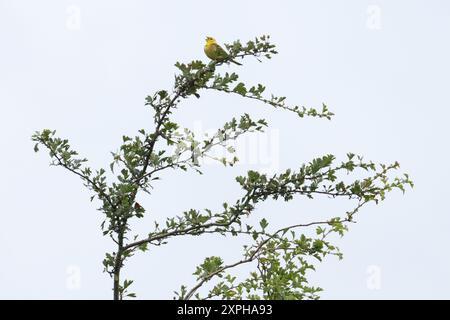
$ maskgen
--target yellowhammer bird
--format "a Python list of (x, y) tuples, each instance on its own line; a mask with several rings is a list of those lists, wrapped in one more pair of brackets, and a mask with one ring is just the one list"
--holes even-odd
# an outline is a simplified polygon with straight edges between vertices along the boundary
[[(217, 44), (216, 40), (212, 37), (207, 36), (209, 37), (206, 37), (206, 43), (204, 49), (206, 56), (212, 60), (220, 62), (229, 59), (229, 55), (221, 46)], [(227, 61), (229, 61), (234, 63), (238, 65), (243, 65), (231, 59)]]

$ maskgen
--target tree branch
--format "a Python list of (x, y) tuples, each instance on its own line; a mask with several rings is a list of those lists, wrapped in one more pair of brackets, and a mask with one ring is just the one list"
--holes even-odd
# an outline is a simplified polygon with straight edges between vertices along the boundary
[[(190, 290), (187, 293), (184, 297), (185, 300), (190, 300), (198, 289), (204, 285), (208, 281), (222, 273), (226, 270), (236, 267), (240, 265), (252, 262), (257, 258), (265, 244), (276, 237), (280, 233), (296, 228), (313, 226), (314, 225), (323, 225), (325, 224), (330, 225), (330, 221), (321, 221), (317, 222), (313, 222), (304, 224), (298, 224), (282, 228), (276, 231), (268, 237), (255, 247), (254, 251), (246, 258), (233, 263), (222, 267), (208, 275), (201, 280)], [(336, 221), (335, 222), (341, 223), (350, 222), (349, 218)], [(248, 252), (251, 250), (249, 248)]]

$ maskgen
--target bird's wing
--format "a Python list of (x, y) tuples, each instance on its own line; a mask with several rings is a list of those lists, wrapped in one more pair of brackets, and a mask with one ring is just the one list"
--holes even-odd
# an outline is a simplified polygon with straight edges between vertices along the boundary
[(214, 46), (214, 50), (218, 59), (224, 59), (228, 58), (229, 55), (228, 54), (220, 45), (216, 44)]

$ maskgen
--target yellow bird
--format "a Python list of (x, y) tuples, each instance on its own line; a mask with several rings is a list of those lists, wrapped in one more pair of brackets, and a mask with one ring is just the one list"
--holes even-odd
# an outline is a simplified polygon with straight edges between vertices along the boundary
[(229, 55), (216, 41), (213, 37), (209, 37), (206, 37), (206, 43), (204, 49), (206, 56), (212, 60), (219, 62), (225, 61), (229, 61), (234, 63), (238, 65), (243, 65), (231, 59), (229, 59)]

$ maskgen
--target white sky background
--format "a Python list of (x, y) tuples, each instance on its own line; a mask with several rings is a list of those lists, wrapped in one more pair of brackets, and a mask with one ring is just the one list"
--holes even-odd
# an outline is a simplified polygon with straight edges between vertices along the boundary
[[(79, 179), (59, 168), (49, 167), (47, 152), (34, 154), (30, 137), (34, 131), (46, 128), (56, 129), (59, 136), (69, 138), (73, 147), (89, 159), (92, 168), (107, 167), (111, 159), (109, 152), (118, 149), (122, 134), (134, 135), (139, 128), (152, 128), (152, 112), (144, 106), (144, 97), (159, 89), (171, 89), (176, 61), (204, 60), (203, 44), (205, 35), (213, 35), (221, 42), (244, 41), (257, 35), (270, 34), (280, 53), (273, 60), (260, 64), (250, 58), (243, 67), (222, 66), (223, 71), (238, 71), (248, 83), (266, 83), (268, 92), (286, 96), (294, 104), (317, 107), (324, 101), (336, 115), (333, 120), (305, 119), (253, 102), (217, 93), (205, 93), (200, 100), (191, 99), (183, 103), (173, 118), (186, 127), (212, 130), (234, 117), (248, 111), (255, 119), (266, 117), (271, 127), (267, 135), (244, 142), (244, 150), (255, 157), (255, 164), (249, 158), (233, 169), (206, 164), (203, 175), (167, 172), (151, 197), (144, 196), (139, 199), (151, 215), (136, 228), (141, 232), (149, 231), (153, 218), (160, 220), (191, 208), (218, 210), (223, 201), (232, 202), (242, 194), (233, 177), (251, 168), (295, 168), (317, 156), (333, 152), (341, 161), (347, 152), (354, 152), (376, 162), (401, 162), (401, 172), (409, 172), (417, 187), (403, 195), (395, 191), (379, 206), (372, 205), (364, 209), (346, 236), (336, 241), (345, 255), (343, 262), (330, 257), (310, 277), (311, 283), (324, 288), (323, 298), (450, 298), (449, 214), (447, 181), (450, 177), (446, 164), (449, 154), (448, 142), (450, 51), (450, 4), (446, 1), (229, 1), (40, 1), (0, 0), (0, 136), (1, 158), (0, 298), (112, 298), (111, 281), (101, 270), (104, 253), (113, 247), (98, 229), (102, 218)], [(172, 291), (193, 281), (191, 274), (205, 256), (222, 255), (228, 263), (240, 257), (240, 242), (235, 239), (206, 237), (174, 240), (153, 252), (139, 253), (128, 262), (124, 274), (135, 281), (133, 288), (140, 298), (172, 298)], [(257, 218), (267, 217), (276, 226), (292, 221), (302, 222), (343, 213), (350, 203), (300, 199), (291, 203), (266, 203), (257, 212)]]

